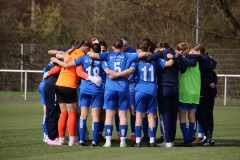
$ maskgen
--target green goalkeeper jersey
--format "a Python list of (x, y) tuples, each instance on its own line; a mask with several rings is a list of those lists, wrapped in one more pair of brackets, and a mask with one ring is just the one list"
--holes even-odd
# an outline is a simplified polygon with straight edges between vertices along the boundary
[(183, 103), (194, 104), (199, 104), (200, 96), (201, 81), (201, 77), (198, 61), (196, 67), (188, 66), (186, 72), (182, 74), (180, 72), (179, 75), (179, 102)]

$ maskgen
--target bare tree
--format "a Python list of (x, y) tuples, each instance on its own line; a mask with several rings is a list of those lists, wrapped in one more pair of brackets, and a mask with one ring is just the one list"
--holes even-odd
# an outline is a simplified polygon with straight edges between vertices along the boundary
[(215, 0), (215, 2), (220, 11), (221, 12), (224, 19), (227, 23), (228, 25), (231, 29), (236, 35), (237, 38), (235, 39), (240, 39), (240, 26), (238, 22), (236, 20), (228, 6), (228, 0)]

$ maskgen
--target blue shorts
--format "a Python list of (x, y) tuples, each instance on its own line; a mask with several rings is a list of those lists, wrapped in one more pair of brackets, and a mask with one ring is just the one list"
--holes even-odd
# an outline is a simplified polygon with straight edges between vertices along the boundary
[(135, 92), (135, 105), (134, 110), (135, 112), (146, 113), (144, 112), (148, 113), (152, 113), (152, 114), (156, 113), (157, 107), (158, 106), (157, 103), (157, 98), (158, 97), (154, 96), (141, 92)]
[(40, 100), (42, 105), (45, 105), (44, 94), (44, 90), (45, 82), (42, 81), (39, 85), (38, 89), (40, 94)]
[(131, 106), (135, 106), (135, 92), (134, 87), (135, 89), (135, 84), (136, 83), (133, 82), (129, 83), (129, 92), (130, 100), (130, 104)]
[(104, 107), (102, 108), (110, 110), (115, 110), (117, 106), (119, 108), (117, 109), (123, 111), (128, 110), (130, 109), (129, 96), (129, 92), (127, 91), (119, 91), (105, 90), (104, 99)]
[(98, 107), (102, 107), (103, 105), (103, 101), (104, 101), (103, 97), (103, 93), (100, 93), (96, 95), (92, 95), (80, 92), (79, 97), (79, 106), (89, 107), (91, 106), (93, 108)]
[(191, 110), (189, 109), (196, 110), (197, 108), (197, 104), (193, 104), (183, 103), (179, 102), (179, 109), (184, 110)]

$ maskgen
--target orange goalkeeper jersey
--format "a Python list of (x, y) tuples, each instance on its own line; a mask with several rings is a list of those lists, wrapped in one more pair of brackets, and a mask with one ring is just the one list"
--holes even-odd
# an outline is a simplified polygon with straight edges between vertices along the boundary
[[(71, 67), (66, 68), (62, 67), (62, 68), (59, 75), (58, 79), (56, 83), (57, 86), (60, 86), (72, 88), (76, 88), (76, 84), (78, 83), (79, 79), (79, 78), (76, 73), (76, 66), (73, 66)], [(67, 51), (63, 56), (63, 58), (69, 57), (70, 56), (71, 58), (69, 62), (72, 62), (79, 57), (83, 55), (84, 55), (83, 51), (82, 51), (79, 49), (75, 49), (70, 55)]]

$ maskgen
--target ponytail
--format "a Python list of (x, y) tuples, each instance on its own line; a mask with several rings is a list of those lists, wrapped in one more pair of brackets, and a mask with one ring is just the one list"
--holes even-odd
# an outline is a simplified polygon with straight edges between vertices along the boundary
[(81, 40), (77, 42), (79, 43), (76, 44), (76, 46), (74, 46), (74, 48), (67, 53), (71, 54), (74, 50), (75, 52), (75, 49), (77, 49), (81, 47), (81, 45), (82, 47), (85, 41), (83, 40)]

